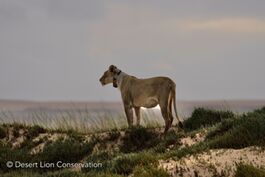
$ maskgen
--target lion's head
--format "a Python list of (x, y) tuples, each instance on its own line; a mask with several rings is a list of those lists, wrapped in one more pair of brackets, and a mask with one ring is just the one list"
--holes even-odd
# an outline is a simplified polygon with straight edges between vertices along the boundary
[(101, 82), (102, 86), (112, 83), (113, 83), (113, 87), (117, 87), (117, 81), (115, 77), (119, 72), (120, 74), (120, 71), (116, 66), (112, 65), (110, 65), (107, 71), (105, 71), (101, 78), (98, 80)]

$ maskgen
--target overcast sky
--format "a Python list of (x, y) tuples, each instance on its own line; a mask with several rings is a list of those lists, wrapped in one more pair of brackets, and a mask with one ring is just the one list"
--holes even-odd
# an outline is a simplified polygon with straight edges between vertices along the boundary
[(220, 1), (208, 0), (197, 1), (155, 0), (109, 0), (103, 1), (95, 0), (0, 0), (0, 99), (53, 100), (84, 101), (116, 101), (120, 100), (119, 92), (111, 86), (102, 87), (98, 80), (110, 64), (114, 64), (129, 74), (143, 78), (162, 75), (171, 77), (177, 83), (177, 97), (182, 100), (237, 99), (265, 99), (265, 1), (257, 0), (224, 0)]

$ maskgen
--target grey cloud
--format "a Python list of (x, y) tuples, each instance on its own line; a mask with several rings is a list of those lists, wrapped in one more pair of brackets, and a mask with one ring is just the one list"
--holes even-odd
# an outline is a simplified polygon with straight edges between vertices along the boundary
[(230, 17), (232, 16), (236, 17), (237, 16), (260, 17), (265, 18), (265, 13), (264, 9), (265, 5), (265, 1), (255, 0), (251, 1), (247, 0), (234, 0), (228, 1), (230, 0), (218, 1), (209, 0), (195, 1), (190, 0), (184, 1), (180, 1), (170, 0), (164, 1), (156, 0), (152, 1), (148, 0), (138, 0), (133, 2), (128, 0), (127, 2), (132, 4), (132, 8), (136, 4), (140, 6), (144, 6), (147, 8), (155, 8), (159, 11), (164, 14), (176, 16), (183, 18), (183, 17), (212, 18)]
[(42, 2), (43, 7), (52, 18), (57, 17), (65, 20), (70, 19), (86, 20), (91, 19), (96, 19), (104, 14), (104, 4), (102, 1), (84, 0), (46, 0)]
[[(115, 64), (128, 73), (142, 78), (160, 75), (170, 76), (177, 82), (178, 99), (206, 99), (265, 98), (264, 69), (264, 50), (265, 42), (263, 1), (211, 1), (145, 1), (109, 1), (31, 0), (1, 0), (0, 5), (0, 20), (1, 24), (0, 33), (0, 98), (47, 100), (120, 100), (119, 92), (110, 87), (101, 87), (98, 79), (109, 64)], [(245, 30), (231, 28), (229, 19), (243, 20), (242, 24), (247, 28), (252, 23), (251, 29)], [(200, 25), (192, 28), (183, 28), (190, 18)], [(208, 29), (216, 19), (218, 25), (221, 19), (225, 19), (220, 26)]]
[(77, 21), (81, 21), (96, 20), (97, 18), (101, 18), (104, 14), (104, 4), (102, 1), (82, 0), (22, 0), (24, 1), (16, 0), (2, 0), (0, 3), (0, 13), (2, 20), (19, 20), (23, 19), (26, 20), (31, 19), (41, 20), (41, 18), (49, 18), (50, 20), (73, 21), (73, 20)]
[(13, 1), (4, 0), (0, 1), (0, 22), (3, 22), (7, 20), (15, 21), (23, 19), (26, 17), (26, 11), (24, 7), (22, 6), (21, 6), (20, 2), (14, 1)]

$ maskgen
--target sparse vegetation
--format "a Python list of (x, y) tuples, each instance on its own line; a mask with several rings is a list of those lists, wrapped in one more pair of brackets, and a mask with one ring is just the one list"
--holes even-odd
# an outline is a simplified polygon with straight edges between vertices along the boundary
[[(160, 161), (169, 159), (179, 161), (184, 158), (192, 156), (196, 159), (197, 154), (208, 153), (213, 149), (224, 148), (233, 148), (237, 149), (254, 145), (264, 147), (265, 143), (265, 107), (243, 115), (235, 115), (228, 111), (214, 111), (200, 108), (195, 110), (190, 119), (185, 122), (185, 131), (181, 131), (171, 128), (166, 135), (162, 135), (158, 129), (141, 127), (133, 127), (122, 132), (117, 128), (105, 133), (98, 133), (93, 135), (82, 133), (73, 129), (68, 129), (67, 131), (46, 129), (40, 126), (29, 126), (18, 124), (4, 124), (0, 126), (0, 158), (0, 175), (5, 177), (14, 176), (60, 177), (76, 176), (79, 177), (120, 177), (124, 176), (151, 177), (166, 177), (170, 175), (158, 166)], [(102, 168), (81, 168), (78, 173), (69, 169), (57, 169), (59, 168), (40, 170), (41, 169), (25, 170), (26, 169), (19, 170), (9, 169), (4, 165), (11, 159), (12, 161), (29, 162), (38, 162), (42, 161), (55, 163), (59, 161), (76, 163), (85, 162), (102, 163)], [(263, 174), (264, 170), (241, 164), (237, 168), (236, 176), (239, 176), (244, 173), (247, 176)], [(207, 137), (193, 144), (183, 144), (182, 139), (195, 139), (203, 135)], [(43, 147), (32, 155), (32, 150), (38, 146)], [(179, 169), (179, 175), (183, 174), (183, 169)], [(208, 121), (213, 117), (214, 121)], [(17, 141), (21, 141), (18, 147)], [(215, 172), (217, 176), (221, 174)]]
[(172, 158), (176, 159), (179, 159), (188, 155), (191, 155), (203, 152), (209, 149), (207, 143), (203, 142), (198, 144), (197, 144), (187, 147), (186, 147), (179, 149), (173, 149), (170, 151), (162, 155), (163, 159), (166, 159), (174, 157)]

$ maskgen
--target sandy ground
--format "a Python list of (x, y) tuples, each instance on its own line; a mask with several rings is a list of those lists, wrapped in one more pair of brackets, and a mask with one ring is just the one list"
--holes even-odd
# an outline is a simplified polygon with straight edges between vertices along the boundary
[(203, 130), (202, 132), (196, 133), (193, 137), (189, 136), (185, 137), (180, 140), (180, 143), (183, 144), (179, 147), (182, 148), (194, 145), (194, 144), (204, 141), (207, 131), (208, 130)]
[(241, 149), (235, 150), (237, 149), (222, 149), (210, 150), (209, 152), (205, 152), (200, 154), (193, 155), (182, 158), (178, 161), (174, 160), (159, 160), (159, 166), (167, 171), (171, 176), (176, 177), (182, 176), (187, 177), (199, 176), (206, 177), (212, 177), (213, 175), (217, 175), (231, 177), (235, 174), (236, 165), (242, 162), (247, 164), (251, 164), (256, 167), (260, 167), (264, 166), (265, 162), (265, 150), (260, 148), (254, 147), (246, 147), (248, 148)]

